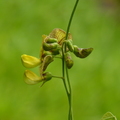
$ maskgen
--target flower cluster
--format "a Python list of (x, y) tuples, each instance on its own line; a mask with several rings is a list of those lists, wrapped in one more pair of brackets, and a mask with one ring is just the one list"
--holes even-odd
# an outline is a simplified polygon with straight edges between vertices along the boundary
[[(36, 74), (29, 70), (26, 70), (24, 73), (24, 79), (27, 84), (35, 84), (43, 81), (43, 83), (44, 83), (49, 80), (53, 77), (51, 73), (49, 72), (45, 72), (49, 64), (54, 61), (54, 58), (59, 55), (60, 58), (63, 58), (63, 55), (66, 63), (67, 68), (70, 69), (73, 65), (73, 60), (72, 60), (70, 52), (74, 54), (76, 56), (80, 58), (84, 58), (86, 57), (92, 52), (93, 48), (79, 48), (78, 46), (74, 45), (73, 44), (72, 39), (72, 35), (69, 33), (66, 41), (65, 37), (66, 39), (66, 32), (61, 29), (57, 28), (56, 28), (48, 35), (42, 35), (43, 41), (42, 40), (42, 45), (40, 53), (40, 58), (38, 58), (24, 54), (21, 57), (22, 62), (24, 66), (24, 67), (28, 68), (32, 68), (38, 66), (40, 66), (40, 77), (36, 75)], [(63, 43), (65, 46), (64, 54), (63, 52)]]

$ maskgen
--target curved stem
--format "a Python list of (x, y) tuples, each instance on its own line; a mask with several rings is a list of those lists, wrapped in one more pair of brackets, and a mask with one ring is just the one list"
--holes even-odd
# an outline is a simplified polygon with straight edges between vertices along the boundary
[(66, 35), (66, 39), (67, 41), (69, 31), (70, 29), (71, 24), (73, 17), (74, 14), (79, 1), (80, 0), (76, 0), (76, 2), (72, 11), (69, 21), (67, 28)]
[[(67, 66), (66, 68), (64, 57), (65, 59), (64, 53), (66, 53), (66, 43), (63, 43), (62, 48), (62, 71), (63, 83), (67, 94), (69, 105), (69, 107), (68, 120), (72, 120), (73, 119), (72, 110), (72, 104), (71, 100), (72, 94), (70, 81)], [(65, 40), (67, 40), (68, 36), (68, 35), (70, 28), (74, 13), (75, 13), (76, 8), (79, 1), (80, 0), (76, 0), (76, 2), (72, 11), (69, 21), (67, 28)], [(66, 72), (66, 77), (65, 75)]]
[(69, 93), (69, 89), (68, 91), (67, 85), (65, 79), (65, 64), (64, 57), (65, 59), (64, 52), (65, 43), (63, 43), (62, 48), (62, 71), (63, 83), (68, 97)]
[(71, 99), (72, 95), (71, 86), (69, 78), (68, 70), (66, 66), (66, 74), (67, 80), (69, 91), (68, 97), (69, 103), (69, 112), (68, 116), (69, 120), (72, 120), (73, 117), (72, 112), (72, 103)]

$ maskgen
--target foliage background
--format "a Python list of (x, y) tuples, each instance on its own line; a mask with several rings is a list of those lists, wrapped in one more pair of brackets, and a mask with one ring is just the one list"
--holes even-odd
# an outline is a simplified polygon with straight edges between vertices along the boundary
[[(68, 107), (67, 99), (63, 85), (61, 80), (57, 79), (54, 79), (47, 83), (40, 89), (40, 84), (31, 86), (24, 83), (23, 78), (23, 73), (25, 69), (21, 63), (20, 56), (23, 54), (33, 55), (34, 56), (39, 57), (39, 54), (42, 38), (41, 39), (42, 34), (48, 34), (55, 28), (61, 28), (65, 30), (67, 26), (68, 22), (75, 0), (68, 1), (54, 0), (49, 1), (47, 0), (0, 0), (0, 69), (0, 120), (62, 120), (66, 120)], [(74, 120), (99, 120), (105, 112), (110, 111), (117, 116), (118, 119), (120, 119), (120, 76), (120, 20), (119, 1), (115, 0), (107, 0), (103, 1), (91, 0), (80, 0), (77, 10), (74, 17), (70, 31), (72, 33), (73, 37), (74, 44), (84, 48), (93, 47), (94, 49), (93, 53), (86, 59), (82, 59), (76, 58), (73, 54), (74, 64), (73, 68), (69, 71), (73, 92), (73, 98)], [(61, 76), (61, 61), (57, 59), (54, 63), (49, 66), (48, 71), (51, 71), (55, 75)], [(40, 68), (32, 69), (39, 74), (38, 69)]]

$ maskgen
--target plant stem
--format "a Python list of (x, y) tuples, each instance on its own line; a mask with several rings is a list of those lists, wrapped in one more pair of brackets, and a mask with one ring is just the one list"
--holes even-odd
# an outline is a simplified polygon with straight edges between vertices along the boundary
[(53, 76), (51, 77), (63, 79), (63, 77), (55, 76)]
[[(64, 58), (65, 58), (64, 54), (66, 53), (66, 43), (63, 43), (62, 48), (62, 72), (63, 82), (66, 92), (68, 98), (69, 106), (68, 120), (73, 120), (72, 109), (72, 104), (71, 100), (72, 94), (70, 81), (67, 67), (66, 66)], [(79, 1), (80, 0), (76, 0), (76, 2), (72, 11), (68, 24), (66, 34), (65, 40), (67, 40), (68, 36), (68, 35), (70, 28), (74, 13), (75, 13), (76, 8)], [(66, 72), (66, 77), (65, 75)]]
[(70, 29), (71, 24), (73, 17), (74, 14), (79, 1), (80, 0), (76, 0), (76, 2), (72, 11), (68, 24), (66, 34), (66, 39), (67, 41), (69, 31)]

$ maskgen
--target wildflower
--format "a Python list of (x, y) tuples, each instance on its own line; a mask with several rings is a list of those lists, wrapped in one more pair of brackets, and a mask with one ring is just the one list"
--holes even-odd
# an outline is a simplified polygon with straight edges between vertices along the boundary
[(44, 56), (43, 61), (41, 62), (39, 61), (41, 60), (35, 57), (23, 54), (21, 57), (22, 62), (25, 67), (28, 68), (32, 68), (37, 66), (41, 64), (40, 69), (40, 75), (41, 75), (40, 77), (33, 72), (29, 70), (25, 70), (24, 75), (24, 81), (28, 84), (33, 85), (43, 81), (43, 83), (44, 83), (52, 78), (52, 74), (49, 72), (44, 73), (44, 72), (49, 64), (53, 61), (53, 59), (51, 55), (48, 55)]
[(28, 84), (33, 85), (42, 81), (41, 77), (37, 76), (36, 74), (29, 70), (26, 70), (24, 73), (24, 81)]
[[(72, 36), (69, 32), (66, 41), (66, 32), (61, 29), (57, 28), (56, 28), (48, 35), (42, 35), (43, 40), (41, 49), (40, 54), (40, 58), (38, 58), (28, 55), (24, 54), (21, 56), (22, 64), (27, 68), (33, 68), (37, 66), (40, 66), (40, 76), (36, 75), (36, 74), (29, 70), (26, 70), (24, 73), (24, 79), (27, 84), (31, 84), (32, 85), (36, 84), (40, 82), (43, 82), (43, 84), (53, 78), (52, 74), (49, 72), (45, 72), (49, 64), (54, 61), (54, 57), (57, 55), (61, 56), (58, 58), (64, 58), (64, 59), (66, 63), (66, 67), (69, 69), (73, 66), (73, 62), (72, 58), (70, 54), (70, 52), (74, 53), (77, 57), (81, 58), (85, 58), (86, 57), (92, 52), (93, 48), (80, 48), (72, 43)], [(64, 42), (66, 48), (63, 50), (62, 51)], [(64, 51), (64, 55), (63, 57), (63, 53)]]
[(24, 67), (28, 68), (32, 68), (38, 66), (40, 63), (40, 59), (39, 59), (35, 57), (24, 54), (21, 56), (21, 59)]
[(44, 82), (45, 82), (51, 79), (52, 78), (52, 74), (49, 72), (44, 73), (43, 76), (44, 77), (40, 77), (36, 75), (36, 74), (29, 70), (26, 70), (24, 73), (24, 81), (28, 84), (33, 85), (43, 81)]

